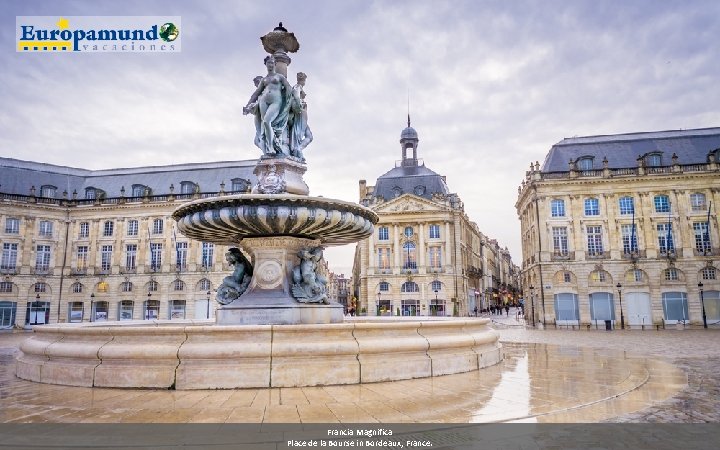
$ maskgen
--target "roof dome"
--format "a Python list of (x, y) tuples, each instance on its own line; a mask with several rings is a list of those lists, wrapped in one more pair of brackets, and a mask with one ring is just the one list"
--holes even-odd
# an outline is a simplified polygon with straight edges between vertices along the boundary
[(400, 138), (401, 140), (406, 139), (413, 139), (417, 140), (418, 139), (418, 135), (415, 129), (409, 126), (408, 127), (404, 129), (401, 133), (401, 137)]

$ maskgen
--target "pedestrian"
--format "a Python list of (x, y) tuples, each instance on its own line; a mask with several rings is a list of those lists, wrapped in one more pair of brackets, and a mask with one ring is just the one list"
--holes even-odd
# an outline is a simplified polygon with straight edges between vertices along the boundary
[(476, 305), (474, 308), (474, 314), (476, 318), (478, 314), (478, 309)]
[(509, 317), (509, 310), (510, 308), (508, 304), (505, 305), (506, 317)]

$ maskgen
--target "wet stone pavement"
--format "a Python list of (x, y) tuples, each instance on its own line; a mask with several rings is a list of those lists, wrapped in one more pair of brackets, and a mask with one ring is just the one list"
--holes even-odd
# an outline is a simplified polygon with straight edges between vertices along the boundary
[(449, 423), (523, 422), (544, 423), (643, 422), (675, 423), (720, 422), (720, 329), (630, 331), (527, 329), (511, 312), (509, 317), (493, 317), (504, 344), (505, 360), (496, 366), (479, 371), (435, 378), (360, 385), (301, 388), (194, 391), (128, 390), (56, 386), (25, 381), (14, 377), (14, 360), (19, 344), (30, 334), (0, 332), (0, 423), (200, 423), (361, 423), (441, 422)]

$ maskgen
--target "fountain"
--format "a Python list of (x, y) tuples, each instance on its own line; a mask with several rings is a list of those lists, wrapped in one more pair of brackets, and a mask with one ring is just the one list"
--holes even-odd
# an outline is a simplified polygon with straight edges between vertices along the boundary
[(216, 322), (186, 320), (46, 325), (35, 328), (34, 336), (23, 343), (17, 366), (18, 377), (39, 382), (83, 386), (195, 389), (259, 387), (285, 387), (361, 383), (435, 376), (476, 370), (497, 363), (501, 358), (498, 335), (488, 327), (488, 319), (424, 318), (385, 320), (366, 318), (344, 320), (343, 306), (328, 299), (327, 281), (320, 270), (323, 247), (355, 243), (371, 235), (378, 218), (371, 210), (349, 202), (311, 196), (303, 177), (306, 170), (304, 151), (314, 138), (308, 124), (304, 87), (307, 75), (298, 73), (295, 87), (287, 82), (288, 53), (300, 49), (296, 37), (281, 25), (260, 39), (269, 55), (265, 59), (267, 74), (254, 80), (256, 87), (242, 113), (253, 116), (256, 132), (254, 143), (263, 152), (254, 170), (257, 180), (250, 194), (226, 195), (192, 201), (179, 207), (173, 215), (181, 232), (190, 238), (232, 246), (225, 256), (234, 269), (217, 290)]

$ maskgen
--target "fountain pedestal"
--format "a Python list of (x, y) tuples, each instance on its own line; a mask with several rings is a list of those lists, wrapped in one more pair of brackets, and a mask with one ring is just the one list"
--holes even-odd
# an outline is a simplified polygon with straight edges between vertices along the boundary
[(216, 312), (217, 323), (221, 325), (290, 324), (314, 324), (343, 323), (344, 307), (338, 303), (323, 304), (299, 302), (292, 298), (290, 292), (293, 268), (299, 263), (298, 252), (303, 248), (320, 246), (320, 240), (282, 236), (283, 237), (245, 238), (239, 244), (251, 256), (254, 269), (252, 281), (244, 294), (229, 304), (219, 307)]

